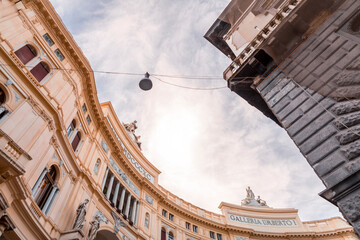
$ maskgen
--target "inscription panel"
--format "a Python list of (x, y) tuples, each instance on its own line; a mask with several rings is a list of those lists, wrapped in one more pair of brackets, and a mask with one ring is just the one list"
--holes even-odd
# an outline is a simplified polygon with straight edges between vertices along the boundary
[(228, 214), (228, 219), (229, 217), (230, 221), (255, 225), (266, 226), (274, 226), (287, 227), (291, 227), (298, 226), (298, 225), (295, 219), (279, 219), (259, 218), (249, 217), (238, 215), (232, 214)]

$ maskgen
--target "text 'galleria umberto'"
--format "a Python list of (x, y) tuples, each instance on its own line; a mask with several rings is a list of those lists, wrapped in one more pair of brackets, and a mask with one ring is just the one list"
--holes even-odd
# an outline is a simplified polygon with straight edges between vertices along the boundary
[(12, 240), (21, 239), (40, 239), (137, 240), (198, 240), (202, 239), (233, 240), (268, 239), (357, 239), (353, 229), (346, 221), (338, 217), (328, 219), (304, 222), (299, 219), (297, 208), (272, 208), (265, 200), (255, 196), (251, 188), (244, 189), (244, 200), (240, 203), (220, 203), (221, 214), (211, 212), (190, 203), (163, 188), (158, 182), (160, 172), (142, 153), (139, 138), (136, 134), (137, 121), (125, 124), (118, 119), (110, 102), (99, 103), (93, 71), (88, 61), (48, 0), (1, 0), (0, 5), (0, 239)]

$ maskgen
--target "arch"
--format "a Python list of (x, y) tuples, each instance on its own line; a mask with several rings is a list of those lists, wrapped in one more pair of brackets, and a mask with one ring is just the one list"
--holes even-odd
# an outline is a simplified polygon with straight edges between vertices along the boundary
[(7, 100), (7, 95), (4, 89), (0, 86), (0, 120), (6, 116), (9, 112), (9, 110), (4, 106)]
[(150, 221), (150, 214), (147, 212), (145, 215), (145, 220), (144, 224), (145, 228), (149, 229)]
[(35, 47), (30, 44), (27, 44), (22, 47), (14, 52), (15, 54), (24, 65), (37, 56), (37, 52), (35, 48)]
[(67, 129), (67, 137), (69, 138), (72, 134), (74, 131), (76, 127), (76, 121), (74, 118), (69, 125)]
[(174, 234), (170, 231), (169, 230), (168, 236), (168, 240), (174, 240)]
[(37, 81), (39, 82), (47, 76), (50, 71), (50, 67), (49, 66), (46, 62), (42, 61), (41, 61), (34, 67), (30, 70), (30, 71)]
[(103, 229), (105, 230), (100, 230), (98, 231), (94, 240), (119, 240), (121, 239), (117, 237), (115, 233), (112, 232), (114, 231), (107, 230)]
[(71, 145), (74, 151), (76, 151), (76, 150), (78, 147), (81, 140), (81, 134), (79, 130), (74, 137), (71, 143)]
[(35, 202), (44, 213), (47, 214), (58, 191), (58, 187), (56, 186), (59, 176), (57, 169), (55, 165), (51, 165), (49, 169), (45, 168), (40, 175), (34, 186), (32, 190), (32, 195)]
[(164, 227), (162, 227), (161, 230), (161, 240), (166, 240), (166, 231)]

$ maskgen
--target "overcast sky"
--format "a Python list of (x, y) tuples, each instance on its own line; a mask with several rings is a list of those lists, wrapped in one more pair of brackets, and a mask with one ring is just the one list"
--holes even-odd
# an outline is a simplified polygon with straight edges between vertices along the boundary
[[(317, 195), (325, 188), (284, 130), (268, 119), (227, 88), (213, 91), (184, 89), (168, 85), (153, 79), (153, 90), (145, 92), (138, 88), (139, 77), (120, 75), (95, 74), (98, 94), (100, 102), (111, 101), (121, 121), (127, 123), (136, 119), (138, 123), (137, 133), (141, 138), (144, 155), (161, 171), (159, 183), (174, 194), (187, 201), (204, 209), (219, 213), (218, 207), (221, 201), (239, 204), (246, 195), (245, 188), (250, 185), (256, 196), (260, 195), (271, 207), (291, 207), (299, 209), (299, 214), (302, 220), (312, 220), (340, 216), (337, 208)], [(229, 2), (229, 0), (105, 0), (94, 1), (82, 0), (50, 0), (95, 70), (140, 73), (152, 73), (170, 75), (220, 76), (231, 61), (202, 37)], [(165, 81), (190, 87), (203, 88), (226, 86), (225, 80), (182, 80), (162, 77)]]

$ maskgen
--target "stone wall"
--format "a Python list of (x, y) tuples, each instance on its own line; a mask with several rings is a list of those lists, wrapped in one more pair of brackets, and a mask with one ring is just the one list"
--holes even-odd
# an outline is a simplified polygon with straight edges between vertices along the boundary
[(360, 1), (348, 0), (300, 46), (269, 76), (257, 86), (257, 90), (273, 112), (327, 188), (321, 195), (338, 206), (346, 219), (355, 227), (358, 235), (360, 235), (360, 85)]

